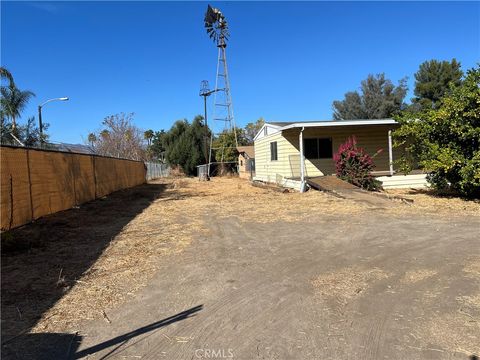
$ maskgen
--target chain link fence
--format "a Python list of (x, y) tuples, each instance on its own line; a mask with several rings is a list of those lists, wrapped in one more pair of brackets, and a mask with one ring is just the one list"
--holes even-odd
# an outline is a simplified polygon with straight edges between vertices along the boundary
[(147, 181), (152, 180), (158, 178), (168, 177), (170, 174), (170, 168), (167, 164), (161, 163), (149, 162), (145, 162), (146, 170), (146, 179)]

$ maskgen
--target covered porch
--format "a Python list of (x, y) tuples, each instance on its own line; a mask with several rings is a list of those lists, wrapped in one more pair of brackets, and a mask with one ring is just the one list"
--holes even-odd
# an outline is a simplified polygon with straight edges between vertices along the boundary
[(357, 145), (373, 156), (376, 167), (375, 176), (393, 176), (396, 172), (394, 166), (394, 160), (399, 151), (392, 146), (392, 131), (399, 126), (394, 120), (389, 119), (383, 120), (360, 120), (342, 121), (295, 123), (282, 128), (282, 136), (297, 150), (297, 154), (290, 154), (288, 159), (291, 175), (286, 178), (293, 180), (300, 180), (304, 185), (307, 178), (336, 174), (333, 155), (348, 138), (354, 136), (357, 141)]

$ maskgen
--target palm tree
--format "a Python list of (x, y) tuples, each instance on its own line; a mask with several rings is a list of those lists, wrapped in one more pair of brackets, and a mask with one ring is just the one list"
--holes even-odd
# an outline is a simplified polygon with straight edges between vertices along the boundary
[(148, 141), (147, 142), (149, 146), (151, 145), (151, 141), (154, 136), (154, 131), (150, 129), (150, 130), (145, 131), (144, 134), (144, 139)]
[(94, 144), (97, 140), (97, 138), (95, 134), (93, 133), (89, 133), (88, 138), (88, 142), (89, 142), (91, 147), (93, 148), (94, 146)]
[(9, 70), (8, 70), (4, 67), (0, 67), (0, 75), (1, 79), (5, 79), (8, 80), (9, 84), (10, 89), (11, 88), (15, 87), (14, 80), (12, 75)]
[(1, 93), (1, 110), (3, 114), (11, 119), (12, 123), (12, 131), (15, 131), (16, 127), (16, 119), (21, 116), (21, 113), (25, 108), (29, 100), (36, 95), (32, 92), (27, 90), (25, 91), (20, 90), (14, 86), (12, 87), (1, 87), (0, 91)]

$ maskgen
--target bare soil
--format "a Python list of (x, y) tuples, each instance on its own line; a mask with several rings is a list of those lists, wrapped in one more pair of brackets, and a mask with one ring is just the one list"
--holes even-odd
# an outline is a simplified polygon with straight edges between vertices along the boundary
[(392, 200), (393, 206), (381, 209), (368, 202), (336, 198), (322, 192), (284, 193), (253, 187), (246, 181), (234, 178), (216, 178), (209, 182), (185, 179), (167, 179), (118, 193), (75, 209), (50, 216), (8, 234), (2, 254), (2, 357), (23, 359), (52, 358), (158, 358), (179, 359), (212, 358), (212, 354), (239, 359), (322, 359), (355, 358), (373, 359), (468, 358), (480, 352), (480, 204), (474, 201), (437, 197), (425, 192), (391, 192), (413, 199), (413, 204)]

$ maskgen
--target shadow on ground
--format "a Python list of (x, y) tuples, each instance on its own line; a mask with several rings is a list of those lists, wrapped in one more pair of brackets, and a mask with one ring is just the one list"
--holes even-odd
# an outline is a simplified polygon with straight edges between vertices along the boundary
[[(157, 330), (174, 323), (195, 316), (195, 314), (203, 309), (203, 305), (199, 305), (179, 313), (161, 320), (152, 323), (85, 349), (77, 351), (83, 338), (77, 334), (53, 333), (45, 333), (23, 334), (13, 339), (9, 340), (2, 346), (9, 351), (2, 350), (2, 358), (46, 360), (55, 359), (80, 359), (96, 355), (101, 356), (102, 359), (111, 356), (120, 354), (124, 349), (128, 348), (129, 341), (135, 339), (136, 344), (149, 336), (154, 334)], [(8, 348), (7, 345), (15, 343), (22, 345)], [(142, 339), (137, 339), (140, 335), (146, 335)], [(108, 349), (106, 353), (101, 352)]]
[(116, 235), (134, 218), (146, 208), (165, 191), (167, 184), (145, 184), (130, 189), (119, 191), (103, 198), (84, 204), (79, 208), (61, 212), (39, 219), (33, 223), (2, 234), (2, 245), (1, 280), (2, 358), (26, 358), (21, 354), (27, 350), (26, 344), (58, 343), (56, 348), (64, 350), (65, 342), (74, 348), (77, 341), (69, 334), (29, 334), (27, 342), (24, 335), (34, 326), (44, 313), (54, 305), (98, 258)]
[[(121, 335), (98, 344), (74, 353), (75, 354), (69, 353), (69, 358), (80, 359), (92, 355), (109, 348), (114, 347), (106, 354), (102, 354), (102, 359), (112, 355), (118, 355), (122, 350), (122, 346), (127, 344), (131, 340), (144, 334), (151, 333), (150, 336), (157, 330), (176, 322), (195, 316), (195, 314), (203, 309), (203, 305), (199, 305), (169, 317), (142, 327), (130, 332)], [(136, 344), (144, 339), (140, 339), (135, 342)]]

